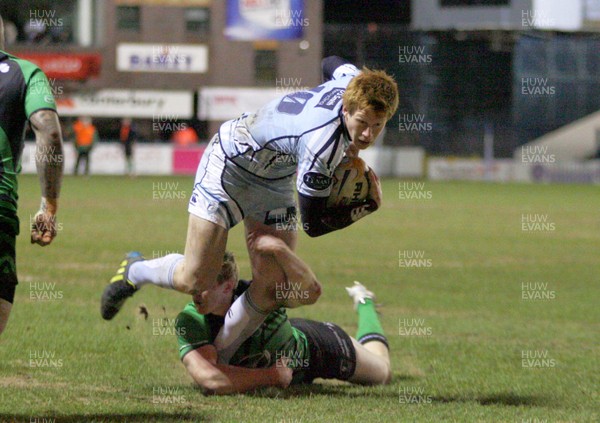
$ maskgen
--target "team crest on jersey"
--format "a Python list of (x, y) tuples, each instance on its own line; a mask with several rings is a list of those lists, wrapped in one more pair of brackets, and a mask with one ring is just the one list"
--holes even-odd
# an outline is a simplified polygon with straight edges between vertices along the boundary
[(316, 190), (323, 190), (329, 187), (332, 181), (331, 177), (320, 173), (313, 172), (309, 172), (303, 175), (303, 182), (310, 188)]
[(333, 110), (342, 98), (342, 96), (345, 90), (342, 88), (334, 88), (323, 95), (319, 102), (315, 107), (319, 107), (328, 109)]

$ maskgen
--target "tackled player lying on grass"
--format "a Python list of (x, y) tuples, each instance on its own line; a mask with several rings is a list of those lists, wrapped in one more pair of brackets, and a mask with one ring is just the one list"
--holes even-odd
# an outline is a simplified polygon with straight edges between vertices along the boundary
[[(224, 321), (224, 317), (232, 302), (247, 289), (251, 282), (238, 279), (238, 271), (233, 255), (226, 251), (217, 286), (194, 296), (177, 318), (177, 329), (180, 357), (191, 377), (208, 394), (228, 394), (244, 392), (266, 386), (287, 387), (291, 384), (311, 383), (315, 378), (333, 378), (360, 384), (385, 384), (390, 382), (391, 374), (388, 345), (375, 310), (374, 295), (358, 282), (351, 288), (346, 288), (353, 300), (358, 314), (358, 324), (357, 339), (352, 338), (338, 326), (332, 323), (298, 319), (288, 319), (285, 308), (280, 308), (270, 313), (258, 330), (239, 347), (229, 364), (218, 364), (214, 340)], [(278, 263), (288, 260), (299, 260), (281, 239), (265, 234), (257, 239), (254, 246), (258, 253), (275, 256)]]

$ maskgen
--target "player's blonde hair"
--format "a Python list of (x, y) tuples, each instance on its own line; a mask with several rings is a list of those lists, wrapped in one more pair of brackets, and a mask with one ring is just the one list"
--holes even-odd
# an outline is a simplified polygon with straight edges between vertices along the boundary
[(380, 70), (372, 70), (364, 67), (361, 73), (352, 79), (349, 84), (343, 95), (343, 104), (351, 115), (358, 109), (369, 109), (377, 113), (385, 113), (386, 119), (390, 119), (398, 108), (399, 98), (398, 88), (394, 79), (384, 71)]
[(237, 287), (238, 281), (238, 267), (234, 256), (232, 252), (226, 251), (224, 255), (223, 262), (221, 269), (217, 277), (217, 282), (219, 285), (228, 280), (232, 279), (235, 281), (234, 288)]

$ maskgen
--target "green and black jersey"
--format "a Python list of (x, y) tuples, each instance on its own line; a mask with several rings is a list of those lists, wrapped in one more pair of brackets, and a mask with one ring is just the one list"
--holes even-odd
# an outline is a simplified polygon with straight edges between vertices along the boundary
[[(310, 357), (308, 343), (305, 334), (291, 325), (284, 307), (269, 314), (264, 322), (256, 332), (241, 345), (230, 361), (231, 365), (250, 368), (264, 368), (272, 366), (280, 358), (286, 356), (297, 370), (294, 374), (294, 383), (302, 382), (303, 374), (301, 368), (306, 366)], [(193, 302), (190, 302), (178, 316), (176, 324), (179, 346), (179, 354), (181, 359), (188, 353), (205, 345), (213, 344), (216, 337), (224, 322), (224, 317), (210, 314), (204, 315), (197, 312)], [(250, 282), (240, 281), (239, 285), (234, 294), (233, 301), (248, 288)], [(293, 363), (301, 363), (295, 367)]]
[(44, 109), (56, 110), (56, 106), (48, 80), (42, 71), (32, 63), (0, 51), (0, 223), (4, 223), (3, 227), (14, 228), (16, 236), (19, 226), (17, 215), (18, 186), (17, 181), (17, 175), (20, 170), (20, 162), (23, 144), (25, 125), (30, 116), (35, 112)]

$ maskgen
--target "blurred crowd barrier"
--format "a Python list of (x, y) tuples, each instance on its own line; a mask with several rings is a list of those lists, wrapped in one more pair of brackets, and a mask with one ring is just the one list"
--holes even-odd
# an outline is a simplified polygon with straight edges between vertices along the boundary
[[(497, 159), (487, 160), (476, 158), (429, 157), (422, 147), (402, 147), (376, 146), (361, 153), (361, 157), (382, 177), (392, 177), (408, 179), (426, 179), (440, 181), (459, 180), (499, 182), (568, 183), (600, 184), (600, 160), (590, 160), (585, 162), (565, 161), (558, 161), (550, 154), (542, 152), (517, 156), (511, 159)], [(185, 147), (169, 144), (139, 144), (135, 146), (134, 165), (135, 173), (139, 175), (194, 175), (206, 144)], [(126, 174), (126, 163), (122, 145), (115, 143), (101, 143), (91, 152), (91, 174), (113, 175)], [(35, 174), (35, 142), (26, 142), (22, 158), (22, 173)], [(76, 160), (76, 153), (72, 143), (65, 143), (65, 174), (71, 174)]]

